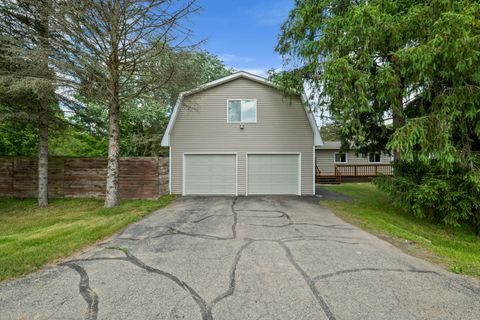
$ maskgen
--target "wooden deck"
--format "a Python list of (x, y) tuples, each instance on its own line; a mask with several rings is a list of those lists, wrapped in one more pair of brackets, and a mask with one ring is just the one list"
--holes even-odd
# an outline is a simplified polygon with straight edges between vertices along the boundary
[(325, 184), (337, 184), (341, 183), (343, 179), (368, 179), (376, 176), (383, 175), (393, 175), (393, 168), (391, 164), (334, 164), (334, 172), (321, 172), (316, 165), (316, 183)]

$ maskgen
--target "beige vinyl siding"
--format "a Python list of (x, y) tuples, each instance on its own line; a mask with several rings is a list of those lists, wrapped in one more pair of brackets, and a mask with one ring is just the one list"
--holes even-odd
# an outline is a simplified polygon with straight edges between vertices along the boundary
[[(273, 153), (296, 152), (301, 153), (301, 194), (313, 194), (313, 156), (314, 136), (299, 96), (291, 99), (284, 98), (281, 92), (269, 86), (243, 78), (239, 78), (226, 83), (185, 97), (184, 102), (180, 109), (171, 133), (171, 187), (172, 193), (182, 194), (182, 163), (183, 153), (194, 152), (216, 153), (236, 152), (238, 156), (238, 195), (244, 195), (246, 191), (246, 153)], [(257, 99), (257, 123), (244, 124), (244, 129), (240, 129), (240, 123), (227, 123), (227, 99)]]
[[(335, 164), (334, 159), (334, 154), (340, 151), (339, 150), (329, 149), (316, 149), (316, 162), (317, 166), (322, 173), (333, 173)], [(368, 156), (364, 157), (361, 155), (356, 156), (354, 151), (349, 151), (347, 154), (347, 162), (344, 164), (375, 164), (368, 161)], [(382, 154), (380, 163), (387, 164), (391, 163), (391, 157), (387, 154)]]

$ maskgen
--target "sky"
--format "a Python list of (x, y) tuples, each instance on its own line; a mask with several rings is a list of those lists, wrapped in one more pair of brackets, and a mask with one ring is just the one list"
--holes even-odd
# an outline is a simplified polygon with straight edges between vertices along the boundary
[(201, 12), (195, 16), (190, 18), (189, 25), (194, 32), (193, 37), (194, 41), (206, 40), (202, 48), (218, 57), (228, 66), (262, 76), (266, 76), (266, 71), (272, 68), (276, 69), (282, 67), (282, 58), (274, 52), (281, 26), (293, 6), (293, 0), (198, 0), (198, 4), (202, 7)]

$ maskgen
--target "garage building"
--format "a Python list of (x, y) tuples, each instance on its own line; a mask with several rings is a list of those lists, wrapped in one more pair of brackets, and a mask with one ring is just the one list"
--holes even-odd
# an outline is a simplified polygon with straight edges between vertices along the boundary
[(308, 109), (302, 96), (285, 97), (282, 92), (266, 79), (244, 72), (239, 72), (209, 83), (180, 95), (163, 138), (162, 145), (170, 148), (170, 192), (174, 194), (191, 195), (250, 195), (271, 194), (314, 195), (315, 157), (315, 147), (323, 145), (313, 114)]

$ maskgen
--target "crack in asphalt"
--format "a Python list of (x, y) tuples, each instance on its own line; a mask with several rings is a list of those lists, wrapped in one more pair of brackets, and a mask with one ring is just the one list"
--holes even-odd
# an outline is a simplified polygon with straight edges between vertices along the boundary
[[(279, 239), (260, 239), (248, 237), (246, 238), (236, 238), (239, 240), (269, 241), (274, 241), (280, 240), (285, 242), (302, 241), (307, 241), (311, 240), (316, 241), (326, 241), (340, 243), (344, 244), (357, 245), (361, 243), (357, 242), (351, 242), (340, 240), (332, 239), (335, 238), (344, 238), (349, 239), (352, 237), (330, 236), (309, 236), (301, 235), (303, 236), (281, 238)], [(222, 237), (205, 234), (197, 234), (184, 232), (177, 230), (173, 232), (169, 233), (165, 233), (147, 238), (141, 238), (121, 237), (116, 239), (122, 240), (139, 241), (150, 239), (161, 238), (167, 236), (173, 236), (178, 235), (210, 240), (234, 240), (230, 237)], [(353, 240), (358, 238), (352, 238)]]
[[(176, 229), (172, 229), (172, 232), (167, 233), (163, 233), (155, 236), (150, 237), (150, 239), (159, 238), (166, 237), (164, 236), (181, 235), (188, 236), (198, 238), (213, 240), (231, 240), (234, 238), (228, 237), (221, 237), (212, 235), (202, 234), (190, 233), (181, 231)], [(121, 239), (126, 239), (124, 238), (118, 238)]]
[[(230, 240), (237, 239), (237, 233), (236, 228), (238, 221), (238, 215), (234, 207), (237, 201), (238, 197), (235, 197), (230, 207), (232, 212), (232, 215), (210, 215), (191, 222), (193, 223), (197, 223), (209, 218), (216, 216), (229, 216), (233, 217), (233, 222), (231, 227), (232, 233), (232, 237), (223, 237), (205, 234), (201, 234), (185, 232), (174, 228), (170, 227), (170, 232), (162, 233), (145, 239), (154, 239), (168, 236), (177, 235), (181, 235), (211, 240)], [(126, 240), (139, 241), (144, 239), (134, 238), (121, 237), (117, 239)]]
[(277, 216), (269, 216), (253, 215), (240, 215), (240, 217), (255, 218), (262, 218), (273, 219), (282, 218), (286, 216), (283, 214), (281, 214)]
[(67, 265), (71, 263), (81, 262), (90, 261), (95, 261), (114, 260), (121, 260), (125, 261), (129, 260), (125, 257), (90, 257), (92, 258), (75, 259), (69, 260), (61, 264), (62, 265)]
[(234, 207), (238, 199), (238, 196), (236, 196), (233, 201), (231, 205), (231, 210), (233, 214), (232, 234), (232, 238), (235, 239), (237, 238), (237, 233), (236, 228), (238, 221), (238, 214)]
[[(295, 224), (291, 218), (286, 212), (278, 210), (268, 210), (252, 209), (248, 210), (247, 209), (243, 210), (236, 210), (239, 212), (251, 212), (272, 213), (278, 213), (281, 215), (275, 217), (269, 216), (264, 216), (244, 215), (240, 215), (240, 217), (262, 218), (286, 218), (288, 222), (285, 226), (293, 226), (293, 229), (302, 236), (305, 235), (302, 231), (295, 227)], [(249, 224), (247, 225), (258, 226), (277, 227), (275, 226), (261, 224)]]
[(317, 241), (334, 242), (343, 244), (356, 245), (361, 244), (357, 242), (351, 242), (339, 240), (332, 239), (320, 236), (318, 237), (299, 238), (297, 239), (279, 239), (285, 242), (304, 241)]
[(258, 226), (270, 228), (282, 228), (290, 226), (301, 225), (305, 225), (319, 227), (332, 229), (343, 230), (354, 230), (353, 228), (345, 227), (341, 225), (324, 225), (320, 224), (304, 223), (294, 222), (290, 221), (289, 223), (281, 225), (275, 225), (255, 224), (250, 224), (248, 225), (254, 226)]
[(197, 220), (192, 221), (192, 223), (198, 223), (210, 218), (215, 217), (230, 217), (234, 215), (218, 214), (211, 214), (213, 215), (209, 215), (201, 218)]
[(396, 272), (400, 272), (404, 273), (409, 272), (415, 273), (434, 274), (439, 275), (439, 273), (434, 271), (429, 270), (411, 269), (388, 268), (377, 268), (372, 267), (368, 268), (360, 268), (343, 270), (331, 273), (320, 275), (315, 276), (313, 279), (314, 282), (339, 275), (350, 273), (362, 272), (367, 271), (377, 271)]
[(229, 280), (229, 287), (226, 291), (215, 298), (208, 306), (209, 311), (211, 312), (213, 308), (217, 303), (230, 296), (234, 294), (236, 283), (236, 270), (242, 254), (245, 249), (255, 241), (251, 240), (244, 244), (243, 244), (237, 252), (235, 256), (234, 261), (230, 270)]
[(87, 302), (88, 308), (85, 317), (86, 320), (97, 320), (99, 300), (98, 296), (93, 289), (90, 288), (89, 283), (89, 278), (87, 273), (80, 265), (73, 263), (69, 262), (60, 264), (68, 267), (76, 271), (80, 276), (79, 291), (83, 298)]
[(136, 266), (145, 270), (152, 273), (155, 273), (167, 278), (172, 281), (184, 290), (188, 292), (199, 307), (202, 318), (202, 320), (213, 320), (211, 313), (207, 308), (207, 304), (205, 300), (190, 286), (184, 281), (179, 279), (178, 277), (170, 273), (150, 266), (145, 263), (132, 254), (128, 251), (113, 247), (108, 248), (110, 249), (123, 251), (126, 256), (128, 261)]
[(318, 290), (316, 286), (314, 281), (308, 275), (305, 271), (298, 263), (294, 258), (289, 248), (282, 241), (278, 241), (278, 244), (284, 249), (286, 256), (289, 261), (301, 275), (306, 283), (309, 287), (311, 291), (321, 308), (325, 314), (328, 320), (335, 320), (336, 318), (330, 309), (327, 303)]

